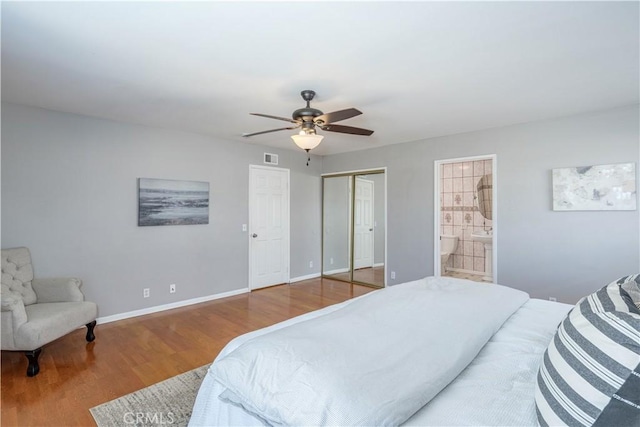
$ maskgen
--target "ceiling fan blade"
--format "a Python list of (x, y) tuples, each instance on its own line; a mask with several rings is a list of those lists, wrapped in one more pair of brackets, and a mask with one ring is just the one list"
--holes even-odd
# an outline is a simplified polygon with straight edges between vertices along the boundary
[(243, 133), (242, 136), (245, 137), (249, 137), (262, 134), (268, 133), (285, 130), (292, 130), (297, 128), (300, 126), (294, 126), (292, 127), (287, 127), (274, 129), (263, 131), (251, 133)]
[(348, 108), (350, 109), (341, 110), (320, 115), (314, 119), (314, 122), (319, 122), (320, 120), (323, 124), (327, 124), (332, 123), (354, 117), (363, 113), (355, 108)]
[(268, 118), (286, 121), (293, 123), (299, 123), (299, 122), (290, 118), (286, 118), (277, 116), (270, 115), (258, 113), (251, 113), (249, 114), (254, 115)]
[(348, 126), (328, 124), (321, 126), (321, 129), (327, 131), (343, 133), (350, 134), (368, 136), (374, 133), (374, 131), (366, 129)]

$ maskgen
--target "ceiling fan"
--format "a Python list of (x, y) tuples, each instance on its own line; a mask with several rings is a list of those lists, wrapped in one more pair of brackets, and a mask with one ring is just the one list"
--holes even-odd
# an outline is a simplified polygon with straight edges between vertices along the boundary
[(249, 114), (289, 122), (295, 125), (251, 133), (243, 133), (242, 136), (247, 137), (284, 130), (292, 130), (300, 128), (300, 133), (292, 136), (296, 145), (308, 152), (319, 144), (322, 140), (324, 136), (316, 134), (316, 128), (326, 131), (357, 135), (370, 136), (374, 131), (366, 129), (348, 126), (333, 124), (336, 122), (348, 119), (362, 114), (362, 112), (354, 108), (350, 108), (324, 114), (321, 110), (310, 107), (310, 102), (314, 97), (316, 93), (312, 90), (302, 90), (301, 95), (307, 106), (296, 110), (292, 114), (292, 118), (282, 117), (258, 113), (251, 113)]

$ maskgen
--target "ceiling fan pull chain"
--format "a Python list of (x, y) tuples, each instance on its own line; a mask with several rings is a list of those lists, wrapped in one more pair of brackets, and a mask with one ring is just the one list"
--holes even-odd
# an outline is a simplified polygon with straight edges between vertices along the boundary
[(304, 150), (307, 152), (308, 156), (308, 157), (306, 165), (307, 167), (309, 166), (310, 158), (310, 150), (308, 149)]

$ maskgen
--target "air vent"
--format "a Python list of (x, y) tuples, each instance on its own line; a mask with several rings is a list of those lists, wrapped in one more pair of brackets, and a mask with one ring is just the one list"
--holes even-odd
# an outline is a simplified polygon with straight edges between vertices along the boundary
[(278, 155), (274, 154), (266, 153), (264, 153), (264, 163), (267, 164), (274, 165), (278, 165)]

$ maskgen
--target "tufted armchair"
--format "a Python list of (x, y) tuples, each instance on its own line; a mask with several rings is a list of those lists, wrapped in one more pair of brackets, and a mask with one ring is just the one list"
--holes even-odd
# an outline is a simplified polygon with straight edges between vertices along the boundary
[(1, 251), (1, 266), (2, 270), (0, 294), (1, 310), (1, 350), (24, 351), (28, 360), (27, 376), (36, 376), (39, 371), (38, 358), (44, 345), (61, 337), (83, 325), (87, 327), (86, 341), (91, 342), (95, 339), (93, 331), (96, 324), (97, 308), (96, 303), (84, 301), (84, 296), (80, 290), (81, 282), (78, 278), (34, 279), (31, 257), (28, 248), (5, 249)]

